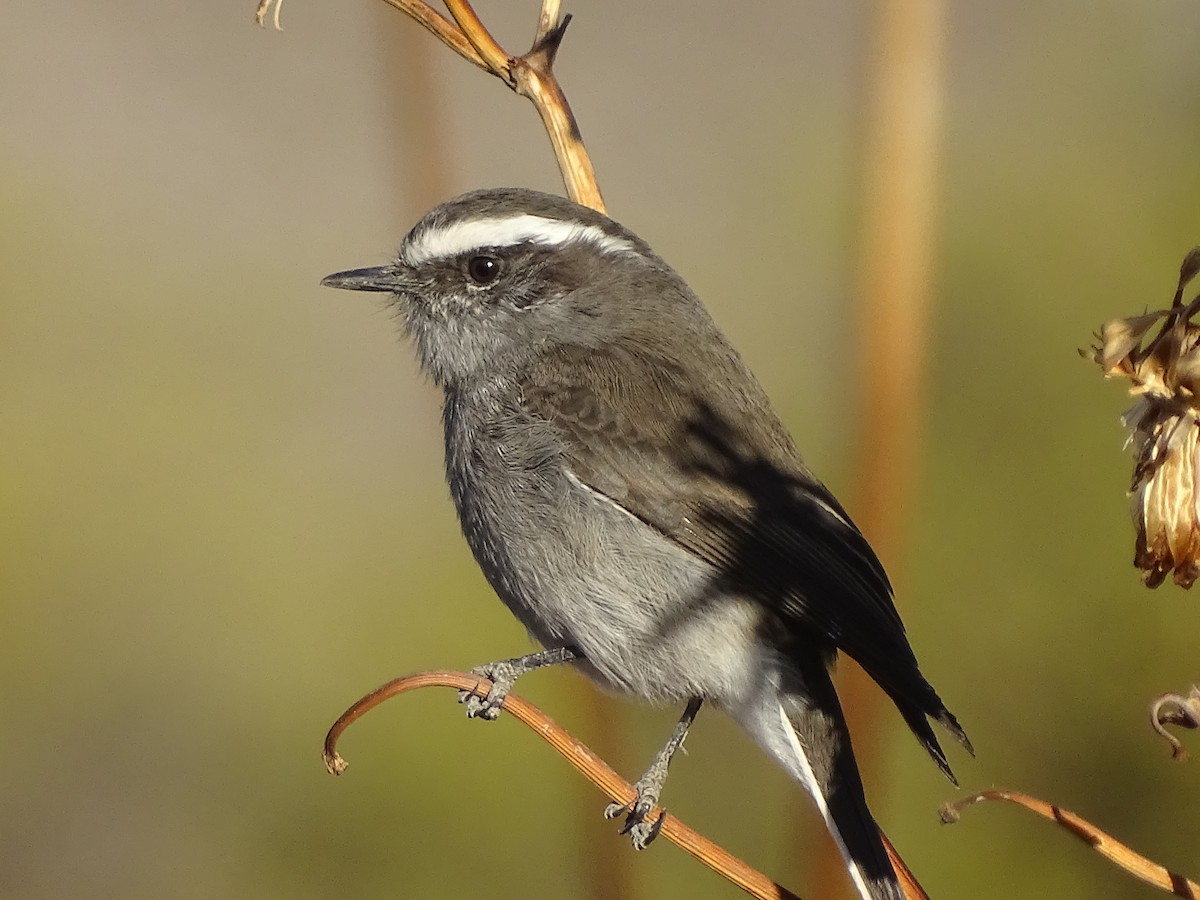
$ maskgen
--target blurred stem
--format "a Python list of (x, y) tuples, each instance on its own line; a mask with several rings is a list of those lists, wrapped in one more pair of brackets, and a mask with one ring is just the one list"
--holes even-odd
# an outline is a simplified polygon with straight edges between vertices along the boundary
[(379, 28), (382, 35), (389, 82), (393, 88), (392, 140), (400, 149), (399, 156), (407, 161), (403, 168), (397, 167), (394, 194), (400, 201), (403, 219), (407, 220), (443, 202), (456, 192), (455, 155), (447, 121), (445, 92), (435, 72), (434, 45), (415, 28)]
[[(935, 192), (943, 80), (944, 13), (940, 0), (879, 0), (875, 7), (874, 50), (868, 84), (860, 272), (859, 373), (858, 498), (853, 508), (856, 520), (886, 566), (893, 573), (903, 570), (915, 493), (921, 430), (924, 418), (922, 395), (928, 338), (926, 334), (935, 226)], [(858, 666), (844, 666), (839, 691), (853, 732), (860, 736), (855, 752), (875, 808), (880, 806), (878, 741), (862, 739), (874, 731), (884, 698)], [(846, 896), (847, 882), (838, 853), (830, 846), (818, 856), (820, 871), (811, 893), (822, 898)], [(905, 578), (894, 579), (901, 599)]]
[[(588, 893), (595, 900), (633, 900), (641, 895), (633, 868), (635, 854), (627, 838), (616, 834), (620, 823), (603, 818), (603, 806), (596, 803), (594, 791), (583, 789), (578, 795), (581, 847)], [(588, 720), (587, 728), (599, 757), (620, 768), (626, 768), (630, 736), (624, 711), (615, 698), (601, 692), (579, 678), (573, 690), (573, 700), (585, 713)]]

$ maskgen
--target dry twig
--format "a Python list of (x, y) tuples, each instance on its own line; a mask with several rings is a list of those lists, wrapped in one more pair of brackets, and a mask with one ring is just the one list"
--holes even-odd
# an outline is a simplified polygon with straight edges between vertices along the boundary
[[(505, 698), (503, 708), (549, 744), (616, 803), (627, 804), (635, 799), (635, 790), (602, 760), (535, 706), (510, 692)], [(755, 898), (762, 900), (798, 900), (797, 896), (715, 844), (657, 806), (651, 814), (652, 821), (663, 818), (660, 834)], [(366, 695), (344, 712), (329, 730), (324, 743), (323, 757), (327, 770), (340, 775), (348, 765), (337, 751), (337, 744), (344, 731), (356, 720), (391, 697), (424, 687), (441, 686), (470, 691), (483, 698), (492, 684), (480, 676), (451, 671), (429, 671), (395, 679)], [(883, 839), (908, 900), (929, 900), (926, 894), (885, 835)]]
[(260, 26), (265, 27), (265, 20), (267, 13), (274, 1), (275, 6), (273, 20), (273, 25), (276, 31), (282, 31), (280, 19), (282, 0), (260, 0), (255, 15), (256, 21)]
[(971, 795), (954, 803), (944, 806), (941, 813), (943, 821), (950, 824), (958, 821), (962, 810), (977, 803), (988, 800), (1003, 800), (1019, 805), (1050, 821), (1057, 823), (1090, 845), (1105, 858), (1136, 878), (1161, 890), (1169, 892), (1176, 896), (1200, 900), (1200, 886), (1183, 876), (1145, 858), (1077, 814), (1020, 792), (1004, 790), (988, 790)]
[[(559, 17), (560, 0), (543, 0), (533, 43), (529, 51), (519, 56), (510, 55), (501, 47), (481, 21), (468, 0), (444, 0), (453, 22), (421, 0), (385, 0), (388, 4), (410, 16), (463, 58), (499, 78), (515, 92), (533, 103), (549, 136), (568, 194), (572, 200), (602, 212), (606, 210), (591, 161), (564, 93), (553, 71), (554, 61), (571, 16)], [(274, 24), (279, 29), (279, 13), (282, 0), (260, 0), (255, 19), (262, 25), (270, 5), (275, 2)]]
[[(503, 708), (548, 743), (616, 803), (628, 804), (635, 799), (635, 790), (602, 760), (536, 707), (510, 692), (505, 698)], [(753, 896), (765, 900), (797, 900), (801, 899), (657, 807), (650, 815), (651, 821), (665, 816), (660, 834)], [(331, 728), (325, 740), (323, 756), (327, 769), (334, 774), (341, 774), (348, 765), (337, 752), (338, 740), (347, 727), (363, 715), (389, 698), (415, 689), (432, 686), (442, 686), (474, 692), (485, 697), (491, 683), (477, 675), (450, 671), (430, 671), (395, 679), (363, 697), (348, 709)]]
[(1193, 686), (1188, 696), (1172, 693), (1165, 693), (1151, 702), (1150, 713), (1152, 728), (1171, 745), (1173, 758), (1180, 761), (1187, 761), (1188, 753), (1179, 740), (1165, 729), (1166, 725), (1182, 726), (1191, 729), (1200, 728), (1200, 687)]

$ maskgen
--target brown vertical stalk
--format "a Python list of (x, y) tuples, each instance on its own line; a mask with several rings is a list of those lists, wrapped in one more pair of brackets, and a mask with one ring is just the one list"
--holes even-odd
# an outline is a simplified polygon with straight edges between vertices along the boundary
[[(893, 577), (900, 609), (913, 604), (904, 589), (903, 569), (907, 552), (906, 535), (912, 516), (923, 414), (922, 395), (927, 340), (926, 326), (935, 224), (935, 194), (942, 91), (943, 10), (941, 0), (878, 0), (875, 12), (875, 38), (869, 79), (864, 168), (864, 200), (860, 264), (859, 375), (858, 495), (851, 512)], [(882, 695), (858, 666), (844, 666), (839, 687), (852, 732), (860, 736), (856, 754), (873, 804), (879, 808), (883, 795), (877, 774), (880, 766), (871, 742), (862, 738), (876, 725), (883, 702)], [(811, 894), (824, 898), (849, 895), (839, 855), (830, 843), (820, 855), (820, 871)]]
[[(396, 27), (393, 17), (386, 17), (386, 27), (381, 28), (387, 78), (393, 87), (393, 114), (387, 117), (393, 127), (392, 139), (399, 149), (404, 165), (395, 169), (394, 194), (405, 211), (401, 218), (409, 218), (441, 203), (457, 192), (456, 157), (449, 132), (445, 92), (436, 72), (435, 46), (419, 29), (407, 26)], [(402, 222), (401, 228), (412, 223)]]
[[(640, 895), (633, 868), (635, 853), (625, 838), (615, 836), (624, 818), (609, 820), (602, 817), (604, 804), (598, 804), (595, 791), (585, 782), (578, 792), (577, 821), (583, 823), (579, 831), (582, 844), (581, 851), (587, 896), (595, 900), (633, 900)], [(586, 711), (588, 722), (587, 731), (592, 737), (592, 744), (600, 758), (621, 770), (626, 778), (635, 778), (642, 774), (628, 769), (627, 761), (637, 755), (630, 752), (630, 737), (625, 711), (617, 700), (580, 680), (575, 692), (575, 702)], [(649, 761), (656, 747), (651, 747), (641, 764), (643, 768)]]

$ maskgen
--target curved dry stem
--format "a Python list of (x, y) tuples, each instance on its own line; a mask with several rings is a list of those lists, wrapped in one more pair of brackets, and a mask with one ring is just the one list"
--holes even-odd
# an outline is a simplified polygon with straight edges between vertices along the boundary
[(962, 810), (981, 801), (1002, 800), (1019, 805), (1050, 821), (1055, 822), (1089, 844), (1102, 856), (1139, 880), (1179, 897), (1198, 899), (1200, 895), (1200, 886), (1183, 876), (1147, 859), (1083, 818), (1070, 811), (1020, 792), (1005, 790), (987, 790), (942, 807), (942, 820), (948, 824), (957, 822)]
[[(505, 697), (503, 709), (536, 733), (616, 803), (627, 804), (635, 799), (634, 788), (579, 741), (532, 704), (511, 693)], [(664, 819), (660, 834), (752, 896), (764, 900), (798, 900), (798, 897), (684, 824), (657, 806), (651, 814), (651, 820)], [(323, 757), (326, 767), (332, 774), (341, 774), (348, 766), (337, 750), (338, 741), (346, 729), (359, 718), (391, 697), (425, 687), (440, 686), (469, 691), (485, 697), (491, 682), (479, 676), (455, 671), (428, 671), (395, 679), (364, 696), (343, 713), (330, 729), (324, 741)], [(927, 896), (885, 836), (884, 842), (909, 900), (927, 900)]]
[[(615, 802), (626, 804), (636, 799), (634, 789), (602, 760), (531, 703), (510, 692), (504, 699), (503, 709), (536, 733)], [(801, 900), (799, 898), (670, 815), (657, 808), (651, 814), (652, 821), (664, 816), (660, 834), (753, 896), (765, 900)], [(326, 736), (323, 755), (326, 767), (332, 774), (340, 774), (348, 765), (337, 751), (337, 742), (347, 727), (363, 715), (391, 697), (424, 687), (441, 686), (470, 691), (485, 697), (491, 682), (479, 676), (456, 671), (428, 671), (396, 679), (367, 694), (348, 709), (335, 723)]]
[(1150, 717), (1152, 728), (1171, 746), (1173, 758), (1179, 761), (1187, 761), (1188, 753), (1178, 738), (1166, 730), (1165, 725), (1172, 725), (1195, 729), (1200, 727), (1200, 689), (1194, 685), (1187, 696), (1174, 693), (1163, 694), (1151, 702)]

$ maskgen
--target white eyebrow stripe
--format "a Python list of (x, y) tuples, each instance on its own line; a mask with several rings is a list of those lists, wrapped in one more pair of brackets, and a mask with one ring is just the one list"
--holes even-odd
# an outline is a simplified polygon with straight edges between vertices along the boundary
[(400, 251), (401, 260), (412, 267), (441, 259), (452, 259), (473, 249), (510, 246), (530, 242), (551, 246), (562, 246), (579, 241), (585, 241), (608, 253), (640, 254), (639, 250), (628, 240), (608, 234), (598, 226), (523, 214), (501, 218), (463, 220), (423, 230), (411, 238)]

